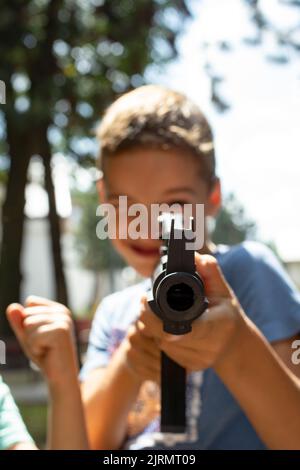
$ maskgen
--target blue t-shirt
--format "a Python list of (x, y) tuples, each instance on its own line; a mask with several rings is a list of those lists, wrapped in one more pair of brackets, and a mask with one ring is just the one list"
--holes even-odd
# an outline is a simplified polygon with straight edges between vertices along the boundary
[[(159, 431), (159, 387), (150, 381), (143, 383), (136, 405), (128, 417), (128, 438), (124, 448), (133, 449), (150, 448), (161, 449), (165, 448), (180, 449), (263, 449), (264, 445), (258, 436), (237, 402), (212, 369), (189, 374), (187, 382), (187, 431), (184, 436), (162, 435)], [(269, 249), (258, 243), (248, 241), (233, 247), (219, 246), (215, 255), (226, 279), (238, 298), (246, 314), (258, 327), (270, 342), (286, 339), (300, 333), (300, 295), (277, 259)], [(124, 337), (131, 323), (135, 321), (139, 314), (141, 297), (150, 285), (150, 279), (106, 297), (102, 302), (95, 315), (91, 331), (86, 361), (81, 372), (81, 380), (84, 380), (88, 373), (95, 368), (104, 367), (108, 364), (111, 356)]]

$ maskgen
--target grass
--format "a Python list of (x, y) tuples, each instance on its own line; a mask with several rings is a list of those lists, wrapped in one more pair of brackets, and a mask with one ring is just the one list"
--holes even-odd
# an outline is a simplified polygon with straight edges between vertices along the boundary
[(37, 404), (38, 405), (18, 404), (20, 412), (30, 434), (39, 448), (44, 448), (46, 441), (47, 419), (47, 405)]

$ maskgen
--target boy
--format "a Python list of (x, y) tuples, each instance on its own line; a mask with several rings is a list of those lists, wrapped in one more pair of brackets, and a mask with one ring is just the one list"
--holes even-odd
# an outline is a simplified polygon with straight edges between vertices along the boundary
[[(259, 449), (265, 446), (272, 448), (300, 448), (300, 385), (295, 376), (300, 371), (291, 362), (291, 345), (300, 330), (300, 302), (299, 295), (272, 254), (259, 244), (248, 242), (232, 248), (214, 246), (206, 234), (204, 248), (195, 257), (197, 271), (203, 279), (210, 307), (201, 317), (193, 322), (191, 333), (176, 337), (164, 333), (159, 319), (150, 311), (144, 296), (151, 283), (149, 279), (104, 299), (94, 319), (86, 362), (81, 372), (82, 388), (90, 444), (94, 449), (141, 448), (204, 449)], [(208, 123), (198, 108), (184, 96), (159, 86), (145, 86), (123, 96), (109, 108), (100, 125), (102, 179), (98, 184), (101, 200), (113, 203), (118, 211), (119, 195), (126, 195), (130, 203), (142, 203), (149, 208), (154, 203), (205, 204), (205, 215), (216, 215), (221, 201), (219, 180), (215, 177), (215, 163), (212, 136)], [(188, 430), (180, 439), (159, 433), (159, 378), (161, 349), (188, 370), (187, 399)], [(123, 258), (142, 275), (149, 278), (159, 259), (159, 240), (149, 239), (118, 239), (112, 241)], [(34, 313), (30, 306), (14, 308), (16, 315), (32, 316), (39, 315), (40, 335), (44, 324), (55, 329), (55, 316), (65, 310), (64, 306), (42, 299), (34, 299)], [(27, 348), (28, 354), (32, 355), (32, 344), (19, 334), (19, 338)], [(82, 432), (79, 420), (71, 426), (74, 434)], [(48, 350), (56, 344), (54, 335), (48, 338)], [(272, 344), (272, 349), (253, 323), (260, 328)], [(64, 368), (68, 369), (68, 358), (64, 356)], [(56, 368), (61, 369), (58, 361)]]
[[(197, 265), (208, 290), (209, 276), (205, 270), (213, 272), (211, 306), (201, 319), (194, 322), (192, 333), (173, 340), (162, 334), (161, 323), (149, 310), (145, 301), (141, 299), (151, 284), (148, 280), (110, 296), (103, 301), (94, 319), (86, 362), (81, 373), (83, 395), (91, 445), (95, 448), (162, 448), (170, 446), (179, 449), (259, 449), (265, 447), (239, 405), (249, 414), (249, 403), (243, 372), (244, 363), (230, 371), (230, 362), (237, 364), (237, 351), (243, 351), (243, 321), (237, 299), (248, 316), (260, 328), (287, 366), (300, 375), (291, 362), (291, 344), (300, 331), (300, 302), (299, 295), (270, 251), (256, 243), (247, 242), (232, 248), (214, 246), (207, 236), (201, 253), (212, 254), (218, 262), (228, 283), (238, 298), (233, 301), (230, 293), (223, 298), (222, 290), (214, 292), (214, 284), (218, 285), (218, 275), (211, 260), (197, 257)], [(145, 86), (125, 95), (109, 107), (100, 125), (98, 134), (101, 145), (101, 168), (104, 176), (98, 184), (101, 201), (114, 204), (118, 210), (119, 195), (126, 195), (129, 203), (142, 203), (148, 207), (154, 203), (205, 204), (205, 215), (216, 216), (221, 203), (220, 184), (215, 172), (215, 160), (212, 134), (206, 119), (197, 107), (182, 95), (158, 86)], [(188, 430), (183, 442), (174, 442), (174, 436), (159, 435), (159, 358), (161, 349), (184, 366), (193, 371), (188, 378), (187, 393)], [(112, 243), (126, 261), (145, 277), (150, 277), (159, 259), (159, 240), (147, 240), (115, 239)], [(243, 355), (252, 355), (257, 351), (248, 351)], [(259, 376), (259, 356), (256, 370)]]

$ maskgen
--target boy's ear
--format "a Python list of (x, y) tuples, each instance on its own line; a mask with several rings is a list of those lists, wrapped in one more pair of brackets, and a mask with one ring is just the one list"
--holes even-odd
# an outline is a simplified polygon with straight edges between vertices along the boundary
[(214, 217), (215, 217), (220, 209), (222, 201), (221, 186), (220, 180), (221, 179), (217, 178), (215, 180), (208, 196), (207, 211), (207, 215)]
[(96, 183), (97, 190), (100, 203), (104, 203), (106, 200), (106, 192), (105, 183), (103, 177), (102, 177), (98, 179)]

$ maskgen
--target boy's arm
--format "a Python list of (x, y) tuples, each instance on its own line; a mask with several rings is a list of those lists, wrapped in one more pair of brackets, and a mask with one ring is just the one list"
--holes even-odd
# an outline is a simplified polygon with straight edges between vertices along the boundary
[(48, 439), (47, 448), (52, 449), (83, 450), (88, 448), (88, 442), (80, 388), (78, 377), (79, 372), (75, 347), (73, 339), (67, 326), (65, 330), (64, 328), (58, 333), (56, 330), (56, 346), (61, 352), (61, 367), (64, 373), (56, 373), (52, 375), (48, 375), (47, 379), (50, 397), (50, 406), (48, 424)]
[(296, 377), (300, 378), (300, 365), (298, 364), (294, 364), (292, 360), (293, 345), (294, 341), (299, 341), (300, 337), (298, 334), (298, 336), (294, 336), (284, 340), (274, 342), (270, 342), (273, 348), (282, 361), (287, 367)]
[[(263, 441), (271, 449), (300, 449), (300, 382), (283, 363), (256, 327), (245, 315), (237, 299), (226, 282), (215, 259), (209, 256), (196, 256), (197, 270), (204, 280), (209, 307), (203, 315), (194, 322), (192, 332), (181, 336), (172, 336), (163, 332), (161, 321), (147, 308), (140, 319), (144, 326), (144, 331), (147, 335), (156, 337), (163, 351), (189, 371), (206, 369), (212, 367), (239, 403)], [(283, 347), (281, 342), (275, 346), (282, 348), (287, 357), (286, 340)]]
[(214, 368), (221, 379), (235, 397), (265, 444), (271, 449), (300, 449), (300, 382), (278, 358), (272, 348), (252, 322), (246, 320), (242, 324), (239, 331), (227, 352), (217, 363)]
[(82, 385), (82, 392), (90, 445), (92, 449), (120, 449), (126, 437), (128, 414), (135, 402), (142, 382), (146, 379), (159, 381), (160, 353), (156, 343), (153, 339), (143, 337), (137, 324), (130, 329), (128, 334), (114, 354), (108, 367), (91, 371), (86, 380)]
[(76, 373), (67, 382), (58, 384), (49, 384), (50, 400), (50, 409), (48, 423), (48, 438), (47, 449), (72, 450), (84, 450), (88, 448), (87, 436), (85, 426), (84, 415), (81, 403), (80, 389)]
[(69, 312), (64, 306), (45, 299), (30, 297), (26, 304), (26, 308), (18, 304), (11, 304), (7, 310), (7, 315), (11, 325), (25, 353), (42, 371), (48, 384), (51, 404), (50, 408), (48, 444), (50, 449), (88, 449), (83, 409), (81, 400), (79, 384), (77, 379), (78, 369), (72, 327), (73, 327)]

